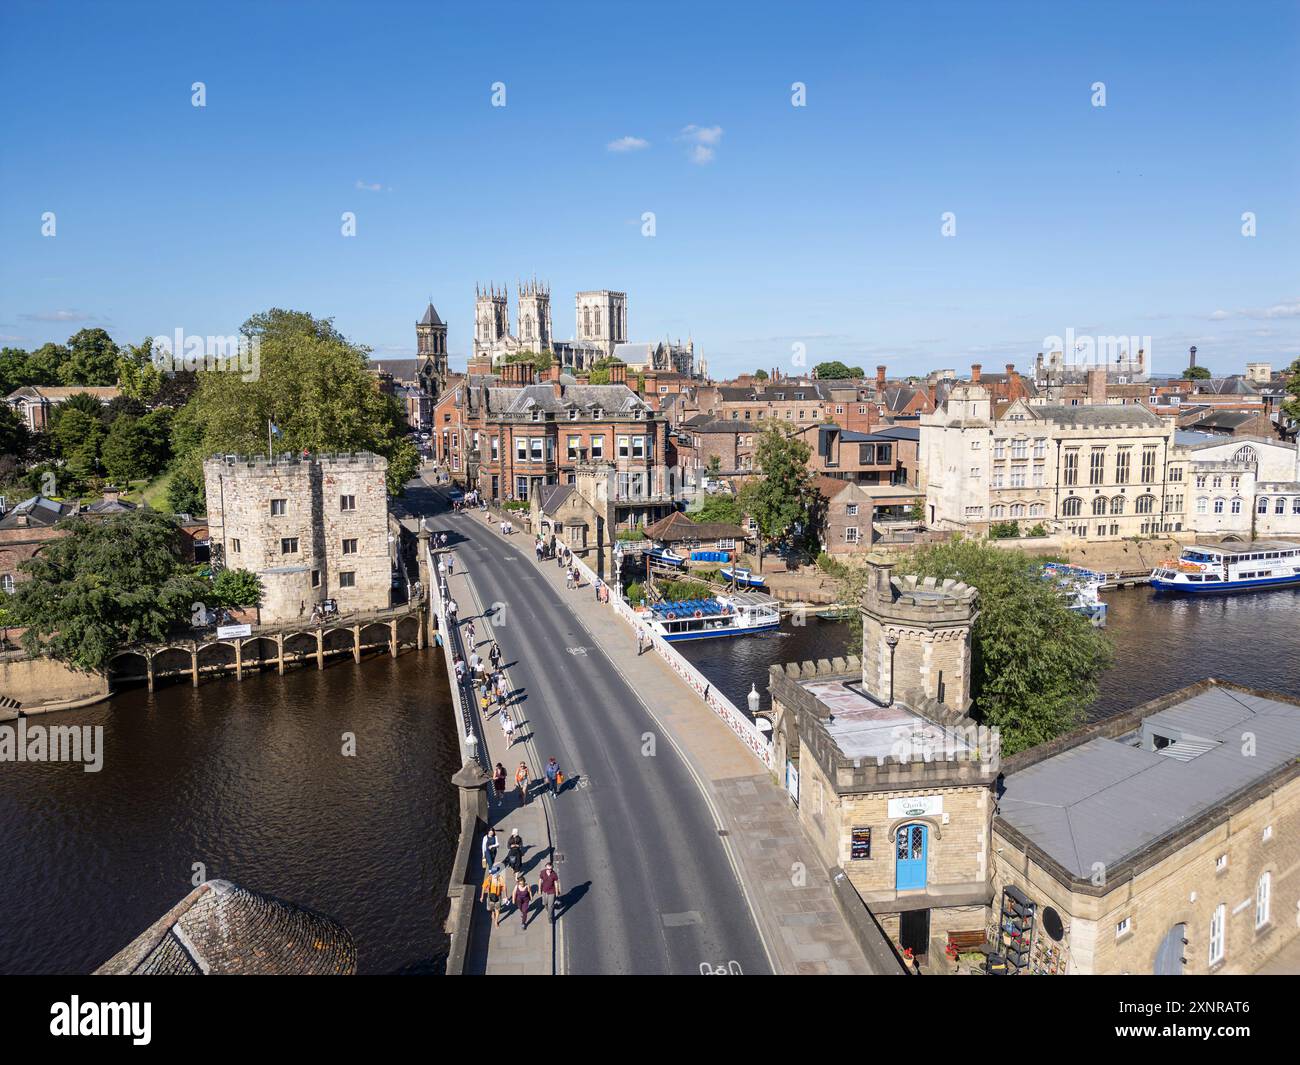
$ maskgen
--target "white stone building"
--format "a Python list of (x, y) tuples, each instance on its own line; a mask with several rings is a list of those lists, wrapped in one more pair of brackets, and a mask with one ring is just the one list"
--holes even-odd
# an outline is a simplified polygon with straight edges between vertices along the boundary
[(309, 617), (317, 604), (332, 600), (341, 614), (387, 607), (391, 601), (392, 571), (386, 483), (387, 460), (369, 452), (301, 457), (295, 454), (276, 455), (273, 463), (264, 456), (216, 456), (203, 463), (213, 564), (255, 572), (265, 587), (260, 619), (267, 625)]
[(1176, 455), (1187, 463), (1188, 495), (1185, 528), (1201, 536), (1247, 539), (1260, 539), (1279, 536), (1300, 537), (1300, 455), (1295, 444), (1264, 438), (1226, 438), (1180, 432)]

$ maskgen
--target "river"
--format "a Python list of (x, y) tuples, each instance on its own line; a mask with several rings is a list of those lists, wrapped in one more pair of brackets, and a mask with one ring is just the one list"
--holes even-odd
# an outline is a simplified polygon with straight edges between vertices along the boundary
[[(1115, 650), (1112, 668), (1102, 677), (1097, 699), (1088, 712), (1093, 719), (1113, 714), (1208, 677), (1300, 697), (1300, 588), (1199, 597), (1159, 595), (1145, 586), (1102, 593), (1108, 608), (1107, 634)], [(675, 646), (742, 710), (752, 685), (757, 683), (764, 709), (770, 703), (764, 689), (769, 664), (844, 655), (851, 635), (848, 624), (821, 622), (810, 614), (802, 627), (785, 618), (779, 633), (733, 639), (680, 643)]]
[[(277, 675), (272, 672), (204, 683), (128, 691), (92, 708), (31, 718), (29, 723), (104, 725), (104, 763), (97, 774), (69, 764), (0, 763), (0, 832), (5, 852), (0, 872), (0, 973), (85, 973), (107, 960), (190, 891), (194, 863), (204, 863), (207, 879), (221, 878), (322, 911), (340, 920), (357, 940), (359, 972), (440, 972), (446, 956), (440, 909), (458, 833), (457, 795), (448, 778), (461, 765), (442, 666), (426, 651)], [(356, 734), (356, 756), (342, 756), (344, 732)]]

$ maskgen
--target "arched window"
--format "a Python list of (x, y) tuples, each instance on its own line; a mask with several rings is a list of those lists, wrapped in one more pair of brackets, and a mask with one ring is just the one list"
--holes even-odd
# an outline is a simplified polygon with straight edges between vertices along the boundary
[(1125, 511), (1125, 497), (1121, 496), (1116, 496), (1111, 499), (1110, 506), (1110, 511), (1112, 515), (1122, 515)]
[(1268, 923), (1270, 917), (1271, 899), (1271, 873), (1266, 871), (1258, 878), (1255, 903), (1255, 928), (1259, 929)]
[[(1016, 518), (1022, 518), (1025, 514), (1025, 508), (1023, 504), (1013, 504), (1010, 509), (1011, 517)], [(1300, 502), (1299, 498), (1296, 502)]]
[(1300, 515), (1300, 495), (1292, 500), (1292, 514), (1296, 515)]
[(1069, 497), (1063, 501), (1062, 508), (1063, 515), (1068, 516), (1077, 516), (1081, 514), (1082, 500), (1077, 497)]
[(1155, 497), (1151, 495), (1139, 496), (1135, 503), (1135, 511), (1139, 514), (1149, 514), (1154, 511)]
[(1268, 514), (1269, 505), (1269, 501), (1268, 497), (1260, 497), (1257, 502), (1257, 513), (1263, 515)]
[(1204, 514), (1208, 512), (1208, 499), (1205, 497), (1199, 497), (1197, 500), (1197, 513)]
[(1279, 515), (1284, 515), (1286, 512), (1286, 501), (1285, 497), (1278, 497), (1275, 504), (1274, 514)]
[(1254, 463), (1256, 459), (1256, 452), (1254, 448), (1250, 446), (1243, 446), (1233, 455), (1233, 462), (1243, 465), (1248, 465)]
[(1222, 477), (1217, 475), (1213, 477), (1212, 483), (1212, 487), (1216, 489), (1222, 487)]
[(996, 519), (1002, 519), (1005, 515), (1005, 507), (1001, 505), (994, 505), (990, 507), (990, 517)]
[(1030, 506), (1029, 511), (1030, 517), (1040, 517), (1045, 515), (1045, 508), (1043, 504), (1039, 503), (1035, 503)]
[(1092, 512), (1094, 516), (1103, 515), (1107, 514), (1107, 508), (1108, 502), (1105, 496), (1099, 496), (1094, 498), (1092, 505)]
[(585, 337), (590, 337), (591, 333), (591, 312), (590, 308), (584, 308), (583, 315), (583, 329)]
[(1221, 497), (1214, 500), (1214, 514), (1222, 514), (1224, 511), (1224, 501)]

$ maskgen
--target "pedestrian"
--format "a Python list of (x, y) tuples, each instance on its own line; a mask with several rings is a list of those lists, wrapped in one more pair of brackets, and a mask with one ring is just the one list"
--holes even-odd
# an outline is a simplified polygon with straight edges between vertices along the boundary
[(637, 631), (637, 654), (639, 658), (644, 650), (646, 642), (646, 635), (643, 627), (638, 626)]
[(455, 599), (453, 598), (448, 600), (447, 607), (447, 613), (450, 621), (453, 625), (457, 622), (458, 605)]
[(521, 874), (517, 879), (512, 898), (513, 903), (521, 916), (521, 926), (526, 930), (532, 895), (525, 877)]
[(490, 718), (490, 708), (491, 704), (488, 692), (486, 688), (480, 698), (480, 707), (485, 719)]
[(548, 786), (553, 794), (558, 794), (558, 789), (557, 780), (560, 770), (556, 758), (551, 757), (544, 768), (544, 773)]
[(439, 538), (440, 546), (444, 548), (446, 547), (448, 541), (447, 532), (442, 532)]
[(493, 777), (493, 783), (495, 795), (498, 802), (504, 801), (504, 796), (506, 784), (506, 771), (504, 766), (499, 762), (494, 766)]
[(509, 684), (504, 672), (502, 670), (498, 675), (498, 697), (503, 707), (507, 704), (509, 696)]
[(446, 556), (446, 568), (448, 576), (454, 575), (454, 557), (449, 551)]
[(463, 684), (466, 672), (466, 668), (464, 660), (457, 656), (454, 662), (454, 667), (458, 684)]
[(556, 922), (558, 897), (562, 890), (558, 873), (554, 870), (552, 861), (548, 858), (540, 875), (540, 893), (544, 904), (544, 908), (549, 917), (552, 924)]
[(512, 829), (511, 834), (507, 842), (507, 855), (504, 863), (518, 875), (523, 873), (523, 860), (524, 846), (521, 835), (517, 829)]
[(501, 664), (502, 654), (498, 644), (493, 643), (489, 653), (490, 658), (494, 667), (499, 669)]
[(593, 584), (595, 592), (595, 601), (598, 603), (602, 601), (603, 582), (598, 578), (596, 578)]
[(498, 841), (493, 827), (489, 827), (481, 843), (483, 868), (487, 869), (496, 864), (496, 855), (498, 847)]
[(514, 737), (514, 723), (508, 709), (503, 708), (501, 719), (501, 724), (503, 735), (508, 748), (513, 747)]
[(529, 793), (531, 782), (529, 773), (525, 762), (521, 761), (515, 773), (515, 783), (519, 791), (521, 805), (526, 805), (529, 800)]
[(492, 916), (494, 928), (499, 928), (500, 912), (505, 892), (505, 886), (499, 866), (494, 866), (490, 869), (486, 889), (486, 898), (487, 910)]

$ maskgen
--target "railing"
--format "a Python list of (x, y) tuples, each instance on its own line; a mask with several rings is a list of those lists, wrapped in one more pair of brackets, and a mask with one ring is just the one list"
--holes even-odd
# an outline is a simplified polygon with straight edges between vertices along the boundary
[[(728, 699), (714, 688), (713, 684), (666, 641), (646, 627), (636, 612), (622, 597), (621, 589), (608, 585), (610, 592), (610, 603), (616, 615), (637, 630), (642, 631), (656, 652), (673, 670), (736, 735), (769, 771), (775, 771), (772, 745), (754, 723)], [(574, 553), (571, 559), (587, 582), (595, 582), (599, 577)]]
[(468, 664), (468, 657), (464, 652), (459, 626), (448, 624), (445, 601), (438, 573), (435, 553), (426, 546), (426, 562), (429, 581), (428, 593), (430, 608), (437, 619), (454, 707), (461, 723), (460, 734), (463, 766), (476, 760), (484, 770), (490, 772), (490, 766), (486, 743), (474, 694), (472, 674), (466, 669), (464, 681), (458, 681), (454, 665), (456, 654)]

